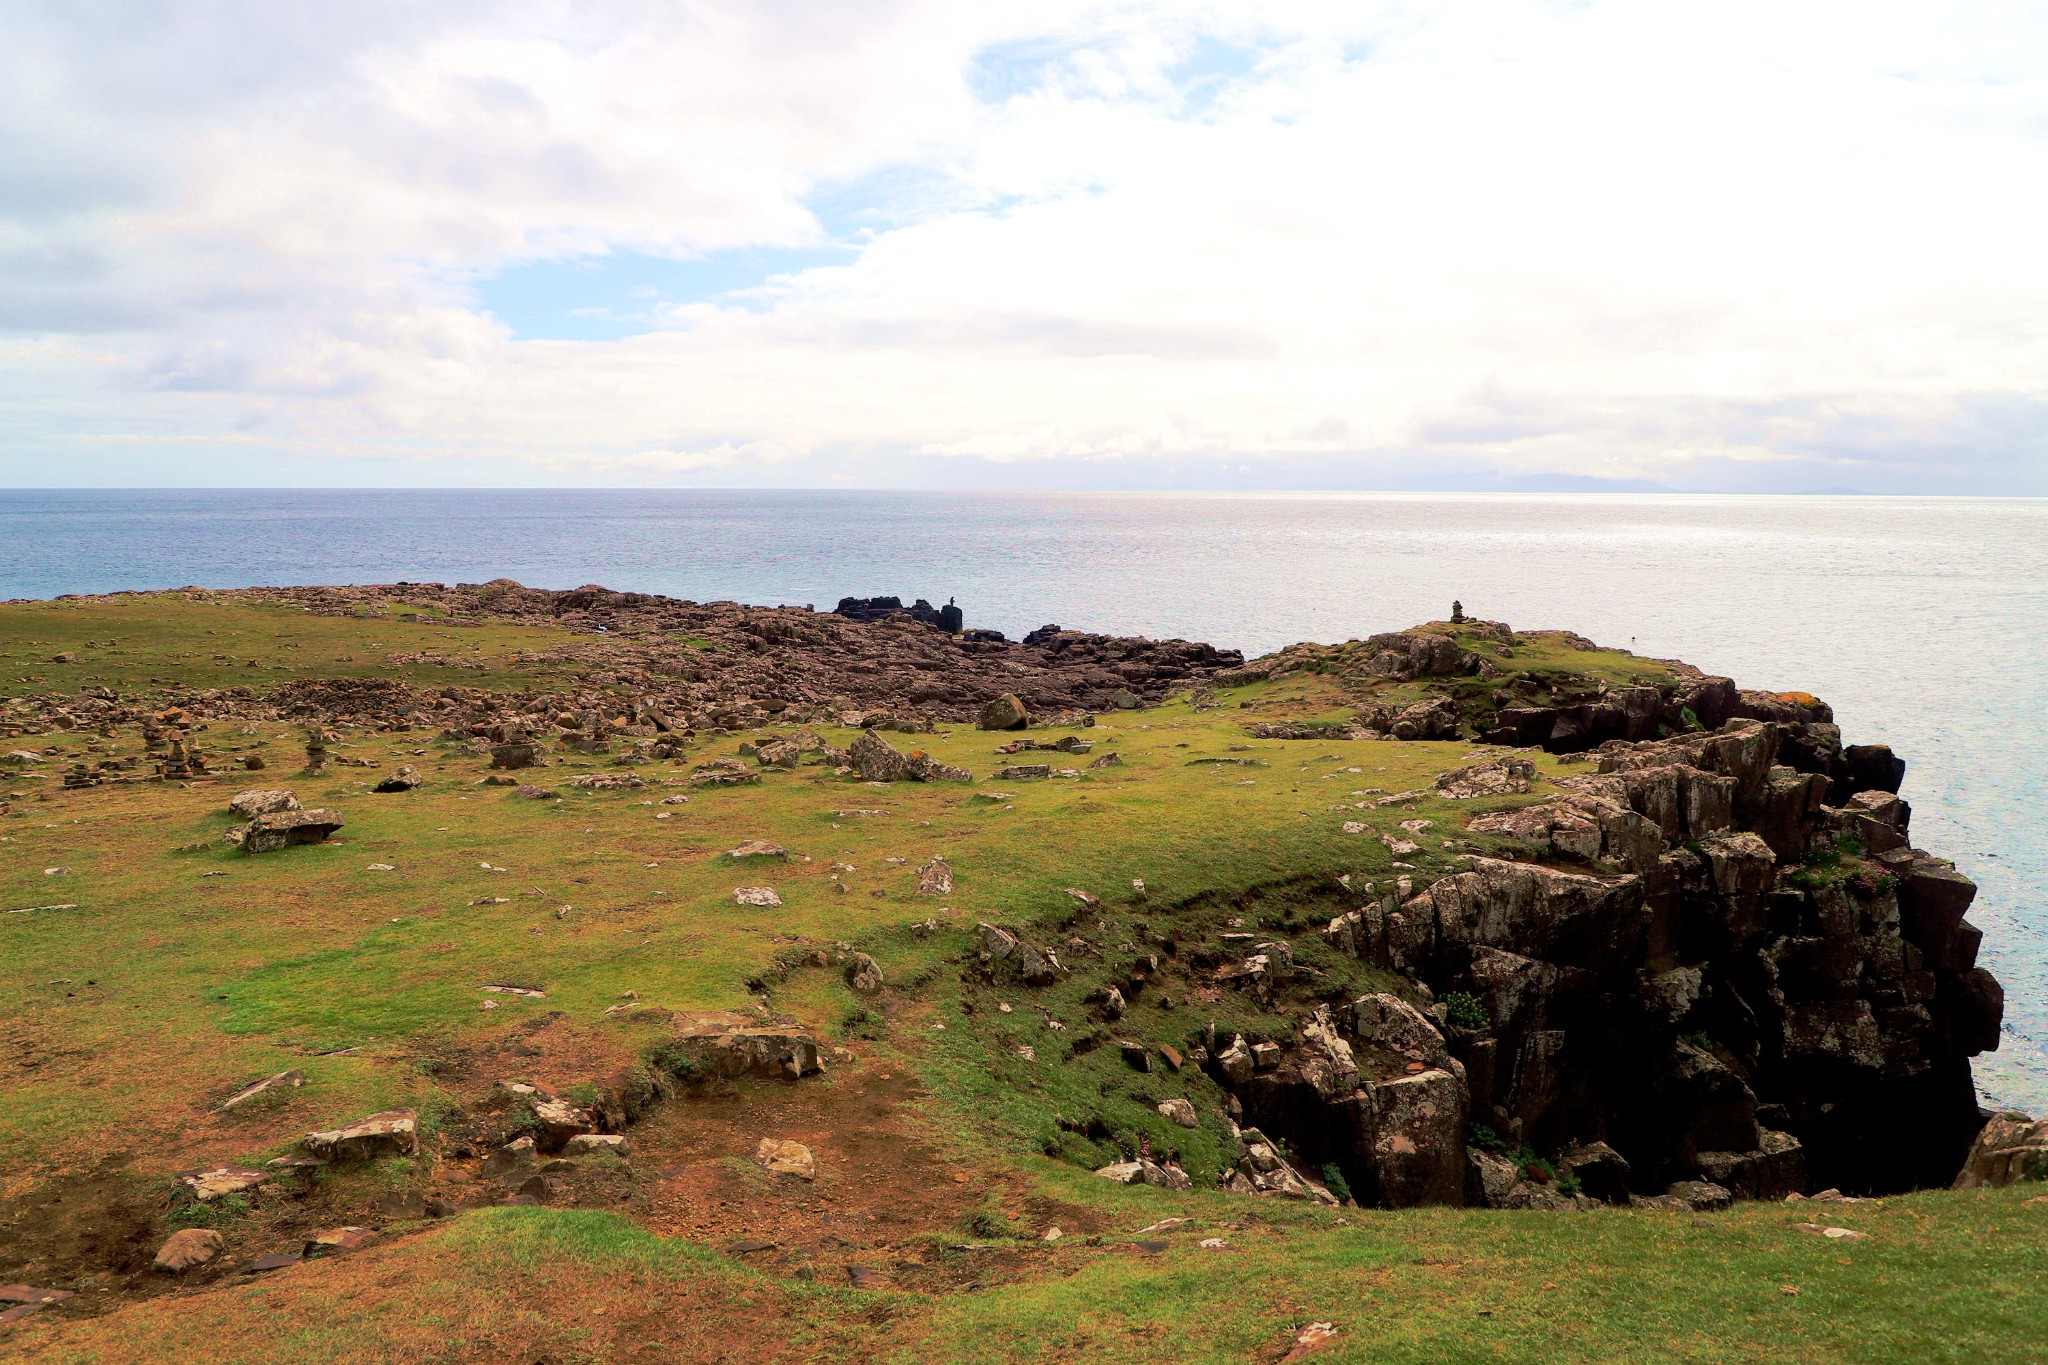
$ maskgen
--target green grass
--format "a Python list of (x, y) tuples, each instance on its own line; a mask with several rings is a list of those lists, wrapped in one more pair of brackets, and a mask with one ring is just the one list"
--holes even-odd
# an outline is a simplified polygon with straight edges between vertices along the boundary
[[(1153, 1256), (1116, 1244), (1065, 1251), (1073, 1271), (945, 1301), (931, 1319), (928, 1339), (948, 1343), (943, 1359), (984, 1362), (1048, 1359), (1215, 1362), (1255, 1359), (1308, 1321), (1334, 1321), (1341, 1335), (1318, 1359), (1373, 1361), (1885, 1362), (2034, 1360), (2048, 1333), (2048, 1305), (2032, 1288), (2048, 1270), (2048, 1207), (2025, 1204), (2018, 1191), (1914, 1195), (1875, 1206), (1748, 1205), (1708, 1218), (1611, 1210), (1575, 1215), (1430, 1209), (1358, 1215), (1145, 1191), (1090, 1192), (1086, 1180), (1046, 1174), (1068, 1197), (1120, 1204), (1133, 1230), (1171, 1212), (1194, 1220), (1169, 1234), (1170, 1250)], [(1834, 1242), (1793, 1228), (1809, 1218), (1870, 1233), (1865, 1243)], [(1202, 1251), (1197, 1240), (1218, 1235), (1231, 1244), (1228, 1252)], [(922, 1341), (895, 1358), (919, 1359)]]

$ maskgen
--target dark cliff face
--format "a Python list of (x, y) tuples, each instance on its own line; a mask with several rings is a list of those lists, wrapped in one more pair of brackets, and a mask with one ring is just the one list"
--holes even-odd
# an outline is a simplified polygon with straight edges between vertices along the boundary
[[(1899, 765), (1844, 751), (1832, 724), (1736, 718), (1717, 731), (1652, 742), (1609, 741), (1546, 802), (1482, 819), (1527, 849), (1527, 860), (1485, 858), (1424, 888), (1387, 885), (1330, 924), (1330, 944), (1425, 984), (1438, 998), (1471, 997), (1461, 1014), (1435, 1010), (1458, 1094), (1422, 1116), (1387, 1103), (1385, 1079), (1342, 1094), (1318, 1094), (1297, 1058), (1239, 1087), (1249, 1120), (1284, 1135), (1310, 1159), (1338, 1163), (1353, 1187), (1388, 1203), (1412, 1202), (1416, 1191), (1510, 1205), (1533, 1198), (1511, 1170), (1495, 1183), (1485, 1162), (1430, 1127), (1481, 1124), (1506, 1148), (1570, 1158), (1586, 1150), (1639, 1195), (1657, 1195), (1676, 1181), (1706, 1180), (1745, 1198), (1827, 1187), (1873, 1194), (1949, 1183), (1981, 1125), (1968, 1058), (1996, 1045), (2003, 994), (1975, 957), (1980, 936), (1964, 917), (1975, 888), (1949, 864), (1910, 847), (1908, 807), (1894, 795)], [(1350, 1044), (1362, 1058), (1386, 1043), (1378, 1018), (1360, 1018)], [(1432, 1152), (1466, 1170), (1415, 1175), (1415, 1154)]]

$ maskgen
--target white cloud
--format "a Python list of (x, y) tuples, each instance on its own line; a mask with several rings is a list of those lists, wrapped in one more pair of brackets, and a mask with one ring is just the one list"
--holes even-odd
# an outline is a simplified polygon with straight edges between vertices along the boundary
[[(352, 6), (311, 18), (256, 4), (87, 5), (11, 21), (0, 96), (0, 323), (15, 333), (0, 394), (20, 414), (7, 482), (43, 481), (53, 451), (89, 475), (94, 435), (201, 445), (211, 437), (327, 458), (400, 457), (417, 472), (499, 461), (515, 478), (890, 481), (994, 462), (1025, 482), (1095, 460), (1132, 472), (1202, 458), (1323, 480), (1493, 469), (1761, 488), (1848, 483), (2048, 492), (2048, 21), (2020, 6), (1540, 4), (1371, 5), (730, 3), (624, 5)], [(472, 281), (524, 261), (615, 251), (673, 255), (820, 244), (836, 233), (857, 248), (843, 265), (794, 271), (734, 298), (671, 305), (661, 331), (611, 342), (522, 341), (473, 302)], [(852, 192), (873, 214), (858, 231), (817, 211)]]

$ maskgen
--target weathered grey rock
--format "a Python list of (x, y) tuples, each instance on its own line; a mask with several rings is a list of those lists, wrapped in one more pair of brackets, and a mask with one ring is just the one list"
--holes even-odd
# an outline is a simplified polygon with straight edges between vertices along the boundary
[(1049, 950), (1020, 942), (1018, 949), (1019, 974), (1027, 984), (1038, 985), (1047, 984), (1056, 979), (1060, 970), (1057, 959)]
[(1392, 1207), (1461, 1203), (1465, 1177), (1466, 1098), (1464, 1085), (1448, 1070), (1434, 1069), (1377, 1083), (1370, 1090), (1375, 1132), (1371, 1147), (1382, 1199)]
[(1953, 1186), (1957, 1189), (1999, 1188), (2023, 1181), (2048, 1180), (2048, 1120), (2037, 1120), (2019, 1111), (2002, 1111), (1992, 1114), (1973, 1143)]
[(1390, 923), (1387, 942), (1397, 970), (1419, 971), (1442, 947), (1484, 945), (1555, 964), (1593, 968), (1619, 968), (1638, 959), (1649, 923), (1639, 877), (1606, 879), (1488, 858), (1472, 858), (1472, 871), (1441, 879), (1402, 908), (1404, 923), (1398, 935)]
[(1629, 1162), (1604, 1141), (1578, 1144), (1562, 1154), (1557, 1164), (1560, 1175), (1569, 1175), (1577, 1180), (1581, 1189), (1588, 1197), (1610, 1203), (1627, 1204), (1629, 1196)]
[(631, 1150), (630, 1140), (622, 1134), (584, 1133), (571, 1136), (563, 1146), (563, 1155), (572, 1157), (602, 1152), (608, 1152), (621, 1156), (629, 1155)]
[(412, 791), (424, 782), (424, 776), (416, 769), (409, 766), (403, 766), (373, 786), (372, 791), (376, 793), (391, 794)]
[(1250, 1081), (1256, 1069), (1252, 1053), (1242, 1035), (1235, 1035), (1230, 1045), (1217, 1054), (1216, 1063), (1228, 1084), (1240, 1086)]
[(491, 767), (495, 769), (512, 770), (543, 766), (546, 762), (540, 745), (520, 736), (491, 746)]
[(983, 964), (992, 967), (1012, 959), (1019, 953), (1020, 943), (1016, 936), (986, 921), (977, 924), (976, 931), (980, 958)]
[(1526, 793), (1536, 775), (1533, 760), (1512, 757), (1487, 760), (1445, 772), (1436, 779), (1435, 785), (1439, 794), (1450, 799), (1468, 799), (1474, 797)]
[(345, 823), (339, 813), (330, 809), (290, 809), (257, 816), (246, 827), (241, 843), (246, 852), (253, 854), (273, 852), (288, 847), (322, 842)]
[(417, 1116), (409, 1109), (375, 1113), (338, 1128), (307, 1133), (300, 1144), (310, 1155), (331, 1161), (366, 1160), (388, 1155), (407, 1156), (417, 1152)]
[(541, 1151), (550, 1152), (561, 1150), (571, 1138), (593, 1132), (596, 1126), (592, 1115), (569, 1100), (557, 1097), (543, 1097), (535, 1100), (530, 1107), (542, 1130), (536, 1144)]
[(1427, 1065), (1439, 1065), (1447, 1055), (1443, 1035), (1426, 1016), (1398, 997), (1385, 992), (1360, 997), (1351, 1004), (1352, 1029), (1363, 1042)]
[(1155, 1108), (1162, 1116), (1182, 1127), (1192, 1129), (1199, 1127), (1200, 1119), (1194, 1107), (1186, 1098), (1174, 1097), (1159, 1103)]
[(815, 1035), (800, 1026), (773, 1024), (733, 1011), (710, 1011), (679, 1018), (667, 1044), (676, 1053), (712, 1074), (731, 1078), (750, 1074), (797, 1079), (822, 1071), (821, 1052)]
[(850, 987), (860, 995), (873, 995), (879, 993), (884, 987), (884, 976), (880, 967), (870, 955), (858, 952), (851, 955), (845, 964), (844, 977)]
[(1745, 1152), (1701, 1151), (1698, 1160), (1703, 1178), (1730, 1191), (1737, 1199), (1780, 1200), (1804, 1187), (1806, 1177), (1804, 1151), (1800, 1141), (1788, 1133), (1764, 1129), (1757, 1149)]
[(235, 795), (229, 803), (230, 812), (242, 820), (252, 820), (259, 816), (280, 812), (300, 809), (300, 801), (290, 790), (247, 790)]
[(536, 1159), (536, 1145), (532, 1136), (522, 1136), (495, 1149), (486, 1156), (482, 1164), (482, 1173), (488, 1178), (503, 1178), (509, 1176), (521, 1178), (531, 1169)]
[(1678, 1200), (1692, 1210), (1702, 1212), (1715, 1211), (1729, 1207), (1733, 1201), (1733, 1194), (1724, 1187), (1707, 1181), (1678, 1181), (1668, 1186), (1664, 1197)]
[(1030, 716), (1022, 701), (1013, 694), (1004, 694), (986, 703), (977, 719), (978, 728), (987, 731), (1021, 730), (1028, 727)]
[(951, 895), (954, 889), (953, 873), (949, 864), (942, 859), (934, 857), (918, 869), (918, 893), (929, 895)]

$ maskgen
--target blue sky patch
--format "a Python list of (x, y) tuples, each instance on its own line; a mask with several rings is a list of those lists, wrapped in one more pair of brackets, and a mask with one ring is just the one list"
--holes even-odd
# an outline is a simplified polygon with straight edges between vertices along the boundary
[(760, 286), (775, 277), (822, 265), (843, 264), (851, 258), (851, 248), (833, 247), (797, 249), (750, 248), (714, 253), (701, 259), (683, 260), (629, 252), (532, 263), (513, 267), (477, 284), (477, 304), (510, 326), (517, 340), (612, 341), (658, 329), (661, 311), (674, 305), (722, 299), (734, 292)]

